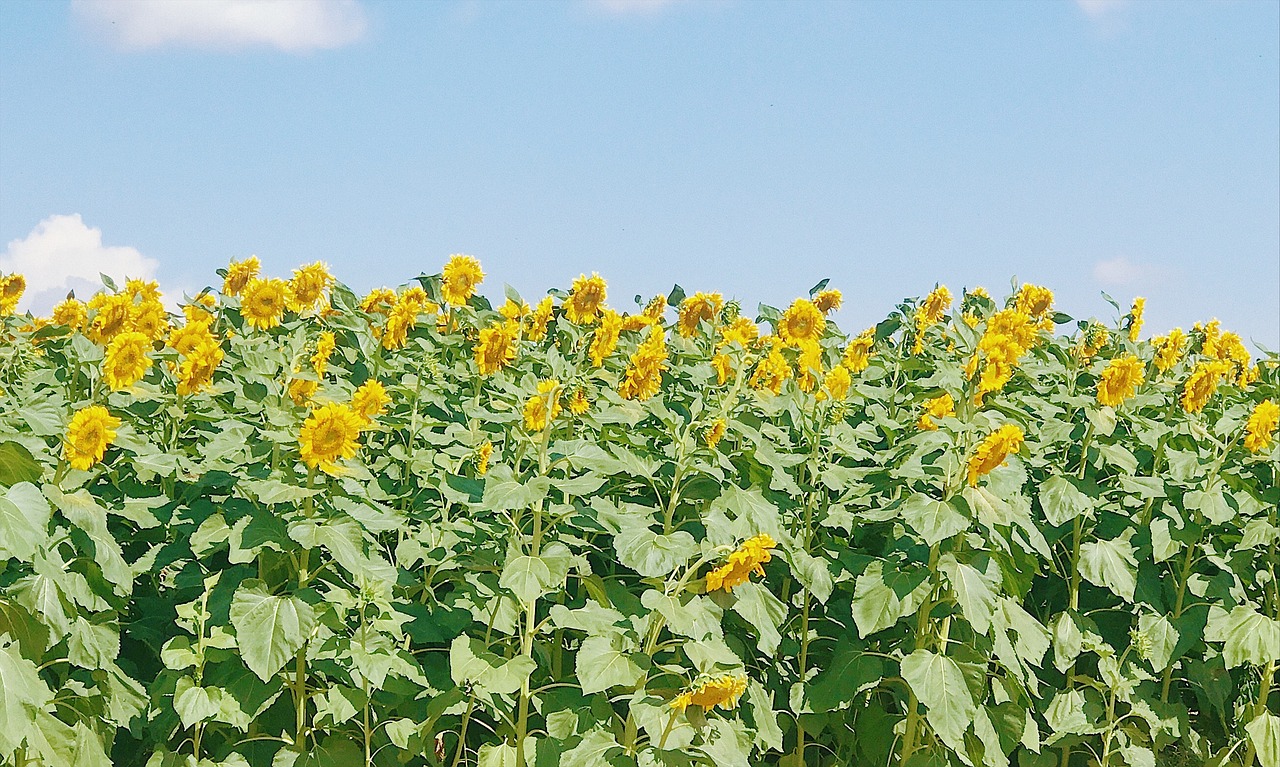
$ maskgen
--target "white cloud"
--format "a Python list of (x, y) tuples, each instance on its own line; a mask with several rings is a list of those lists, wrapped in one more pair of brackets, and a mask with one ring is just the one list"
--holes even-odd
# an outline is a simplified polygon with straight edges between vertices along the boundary
[(367, 27), (364, 11), (358, 0), (73, 0), (72, 7), (77, 17), (123, 49), (134, 50), (182, 46), (220, 50), (260, 46), (271, 47), (293, 53), (341, 47), (362, 39)]
[(1128, 4), (1128, 0), (1075, 0), (1076, 5), (1089, 17), (1096, 20), (1107, 16), (1121, 9)]
[(656, 14), (675, 4), (676, 0), (589, 0), (589, 4), (593, 7), (609, 14), (619, 16)]
[(1164, 270), (1152, 265), (1133, 262), (1123, 256), (1112, 259), (1096, 261), (1093, 267), (1093, 277), (1095, 281), (1105, 286), (1130, 286), (1154, 281), (1164, 277)]
[(122, 284), (124, 278), (153, 279), (159, 262), (142, 255), (136, 248), (125, 246), (104, 246), (100, 229), (86, 226), (79, 214), (50, 216), (39, 223), (25, 238), (11, 241), (0, 258), (0, 272), (24, 274), (28, 287), (19, 308), (24, 310), (29, 308), (38, 313), (46, 312), (72, 289), (79, 297), (86, 298), (102, 287), (99, 274), (107, 274)]

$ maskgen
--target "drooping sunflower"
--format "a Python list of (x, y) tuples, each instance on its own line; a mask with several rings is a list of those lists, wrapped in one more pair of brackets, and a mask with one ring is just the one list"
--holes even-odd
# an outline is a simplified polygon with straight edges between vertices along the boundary
[(719, 293), (712, 293), (696, 292), (693, 296), (689, 296), (681, 303), (678, 314), (677, 327), (678, 333), (685, 338), (691, 337), (696, 332), (700, 322), (705, 320), (714, 323), (719, 316), (724, 304), (723, 296)]
[(1254, 453), (1259, 453), (1267, 449), (1273, 443), (1273, 435), (1280, 423), (1280, 405), (1271, 400), (1266, 400), (1256, 405), (1246, 424), (1243, 443), (1246, 449)]
[(76, 330), (83, 328), (87, 321), (87, 308), (84, 303), (72, 297), (69, 297), (55, 306), (52, 312), (52, 323), (62, 325)]
[(1230, 371), (1230, 363), (1220, 360), (1212, 360), (1198, 363), (1184, 384), (1181, 400), (1181, 405), (1185, 412), (1193, 414), (1202, 411), (1212, 396), (1216, 392), (1220, 379)]
[(485, 276), (477, 259), (470, 255), (456, 254), (452, 256), (443, 268), (441, 294), (446, 304), (453, 306), (465, 306), (470, 298), (474, 295), (476, 288), (483, 280)]
[(544, 430), (561, 411), (560, 394), (560, 383), (552, 378), (539, 382), (536, 394), (530, 397), (526, 402), (523, 409), (523, 413), (525, 428), (531, 432), (538, 432)]
[(720, 333), (721, 337), (720, 346), (736, 343), (745, 348), (749, 348), (759, 337), (759, 328), (751, 319), (740, 315), (721, 328)]
[(588, 352), (595, 367), (602, 367), (604, 362), (613, 352), (617, 345), (622, 327), (622, 316), (612, 309), (604, 309), (600, 325), (595, 333)]
[(336, 335), (330, 331), (323, 331), (318, 337), (315, 350), (311, 357), (312, 365), (317, 377), (323, 377), (327, 369), (328, 362), (336, 347)]
[(515, 322), (509, 320), (504, 322), (496, 323), (481, 330), (479, 334), (479, 339), (474, 349), (474, 354), (480, 373), (486, 376), (491, 375), (509, 365), (515, 358), (519, 327)]
[(841, 365), (835, 365), (826, 375), (823, 382), (824, 393), (833, 400), (839, 402), (845, 399), (851, 386), (852, 380), (848, 369)]
[(76, 412), (70, 421), (64, 441), (64, 456), (73, 468), (79, 470), (86, 470), (103, 459), (106, 449), (114, 440), (116, 436), (115, 429), (120, 426), (121, 420), (112, 416), (106, 408), (100, 405), (92, 405)]
[(17, 273), (0, 277), (0, 316), (8, 316), (13, 314), (26, 288), (26, 281), (23, 275)]
[(711, 571), (706, 578), (706, 588), (708, 592), (723, 589), (729, 592), (735, 587), (748, 581), (751, 574), (764, 575), (763, 564), (771, 561), (771, 551), (777, 547), (776, 541), (769, 534), (761, 533), (743, 542), (727, 559), (725, 564)]
[(390, 400), (385, 388), (378, 380), (372, 378), (367, 380), (357, 388), (352, 397), (351, 407), (366, 425), (374, 418), (382, 414)]
[(1155, 350), (1154, 363), (1156, 367), (1161, 373), (1166, 372), (1176, 365), (1181, 360), (1187, 337), (1181, 328), (1175, 328), (1167, 334), (1153, 339), (1152, 344)]
[(874, 342), (874, 328), (865, 331), (849, 342), (844, 353), (841, 364), (852, 373), (859, 373), (868, 367)]
[(689, 705), (696, 705), (707, 711), (719, 707), (727, 710), (735, 708), (747, 685), (747, 676), (738, 674), (731, 674), (709, 679), (696, 684), (681, 692), (669, 705), (682, 713)]
[(822, 313), (826, 314), (840, 309), (842, 305), (843, 299), (842, 293), (837, 289), (828, 289), (820, 292), (814, 296), (813, 300), (814, 304)]
[(1035, 320), (1038, 321), (1045, 317), (1051, 309), (1054, 301), (1054, 293), (1046, 287), (1029, 284), (1023, 284), (1020, 289), (1015, 300), (1017, 310), (1028, 315)]
[(481, 476), (486, 475), (492, 458), (494, 447), (491, 441), (487, 440), (476, 449), (474, 456), (474, 460), (477, 472)]
[(152, 365), (152, 361), (148, 355), (151, 347), (151, 340), (147, 335), (133, 330), (118, 334), (109, 344), (102, 365), (103, 379), (112, 390), (122, 390), (132, 386), (143, 377)]
[(220, 346), (213, 337), (209, 336), (198, 343), (178, 365), (178, 393), (184, 397), (201, 391), (211, 383), (214, 373), (224, 356)]
[(529, 340), (536, 342), (543, 340), (548, 332), (548, 326), (554, 311), (554, 302), (552, 296), (546, 296), (539, 302), (527, 319), (526, 335)]
[(239, 296), (251, 280), (258, 276), (261, 266), (259, 260), (255, 255), (239, 261), (232, 261), (227, 268), (222, 293), (228, 296)]
[(299, 407), (306, 406), (312, 399), (318, 390), (319, 385), (316, 380), (303, 378), (293, 378), (288, 385), (288, 394), (292, 401)]
[(779, 319), (777, 325), (777, 334), (787, 346), (797, 346), (805, 342), (816, 342), (821, 339), (826, 325), (826, 320), (822, 312), (809, 300), (801, 298), (795, 300)]
[(299, 446), (302, 459), (309, 467), (318, 468), (327, 473), (334, 473), (337, 469), (337, 461), (353, 457), (359, 448), (359, 436), (363, 423), (362, 417), (346, 404), (330, 403), (313, 409), (301, 428), (299, 434)]
[(115, 336), (129, 328), (133, 300), (129, 295), (122, 293), (115, 294), (100, 292), (90, 299), (87, 306), (93, 314), (84, 333), (95, 344), (104, 345), (110, 342)]
[(706, 443), (713, 450), (726, 434), (727, 428), (727, 424), (724, 418), (716, 418), (707, 430), (704, 438)]
[(652, 326), (645, 340), (639, 344), (636, 350), (630, 357), (629, 365), (619, 386), (619, 394), (626, 399), (645, 400), (655, 395), (660, 389), (662, 372), (667, 369), (667, 349), (665, 341), (665, 332), (660, 326)]
[(289, 283), (290, 295), (292, 302), (290, 308), (298, 312), (316, 308), (324, 298), (324, 293), (334, 282), (334, 278), (330, 273), (326, 264), (318, 261), (294, 270), (293, 275)]
[(1134, 354), (1110, 360), (1100, 377), (1097, 389), (1097, 401), (1104, 406), (1115, 407), (1134, 395), (1138, 386), (1144, 383), (1143, 364)]
[(1137, 342), (1142, 327), (1144, 323), (1143, 317), (1144, 313), (1146, 299), (1143, 297), (1135, 297), (1133, 301), (1131, 309), (1128, 315), (1128, 337), (1131, 342)]
[(573, 324), (586, 325), (595, 324), (607, 295), (607, 284), (599, 274), (593, 272), (592, 276), (581, 275), (573, 281), (569, 297), (563, 302), (565, 315)]
[(917, 425), (919, 429), (929, 431), (938, 429), (934, 419), (955, 415), (954, 400), (951, 394), (944, 392), (943, 394), (931, 399), (925, 403), (924, 411), (918, 420)]
[(1019, 450), (1024, 440), (1024, 434), (1018, 426), (1011, 424), (1006, 424), (990, 434), (981, 442), (968, 464), (968, 482), (970, 486), (976, 486), (978, 479), (1005, 463), (1008, 457)]
[(770, 351), (759, 360), (749, 382), (754, 389), (766, 389), (775, 394), (779, 394), (784, 383), (790, 376), (791, 368), (782, 352), (782, 344), (774, 337), (769, 337), (772, 341)]
[(288, 283), (278, 278), (263, 279), (254, 277), (248, 282), (243, 291), (240, 310), (243, 317), (250, 325), (259, 330), (267, 330), (280, 325), (286, 309), (292, 302), (292, 298)]

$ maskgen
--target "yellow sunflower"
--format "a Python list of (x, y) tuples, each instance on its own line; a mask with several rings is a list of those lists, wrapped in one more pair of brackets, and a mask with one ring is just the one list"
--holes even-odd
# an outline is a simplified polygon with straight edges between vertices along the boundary
[(334, 403), (321, 406), (313, 409), (299, 431), (299, 445), (302, 459), (309, 467), (318, 468), (327, 473), (336, 472), (338, 460), (352, 458), (359, 448), (359, 435), (364, 422), (359, 414), (346, 405)]
[(258, 276), (261, 266), (259, 260), (256, 256), (251, 256), (243, 260), (231, 262), (227, 268), (222, 293), (228, 296), (239, 296), (251, 280)]
[(456, 254), (451, 256), (443, 269), (442, 278), (442, 297), (447, 305), (464, 306), (475, 292), (476, 286), (482, 282), (485, 276), (477, 259), (468, 255)]
[(132, 386), (145, 375), (153, 362), (147, 354), (151, 347), (151, 341), (145, 334), (133, 331), (118, 334), (108, 345), (102, 367), (103, 379), (112, 390), (121, 390)]
[(106, 408), (100, 405), (92, 405), (76, 412), (71, 419), (64, 441), (64, 456), (75, 470), (86, 470), (103, 459), (106, 448), (114, 441), (116, 434), (115, 429), (120, 426), (120, 420), (110, 414)]
[(826, 320), (823, 314), (810, 300), (800, 298), (795, 300), (778, 321), (777, 334), (787, 346), (798, 346), (805, 342), (816, 342), (821, 339), (826, 325)]
[(288, 283), (277, 278), (252, 278), (244, 288), (241, 303), (241, 313), (245, 320), (256, 329), (265, 330), (280, 325), (285, 311), (292, 301), (292, 297)]
[(606, 281), (594, 272), (590, 278), (582, 274), (574, 280), (569, 297), (564, 301), (564, 311), (569, 320), (575, 324), (594, 324), (599, 314), (601, 307), (607, 296)]

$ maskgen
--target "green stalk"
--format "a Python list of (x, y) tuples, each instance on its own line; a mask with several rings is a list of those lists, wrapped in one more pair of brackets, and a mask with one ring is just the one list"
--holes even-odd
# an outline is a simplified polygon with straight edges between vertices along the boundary
[[(1069, 604), (1072, 614), (1079, 611), (1079, 594), (1081, 582), (1080, 553), (1084, 530), (1084, 520), (1082, 514), (1073, 520), (1072, 548), (1070, 561), (1071, 577), (1069, 589)], [(1090, 422), (1082, 442), (1081, 458), (1076, 478), (1083, 480), (1087, 472), (1088, 464), (1088, 452), (1095, 430), (1094, 424)], [(1060, 767), (1068, 767), (1072, 749), (1070, 743), (1062, 746)], [(1066, 682), (1066, 690), (1072, 690), (1074, 685), (1075, 660), (1067, 671)]]
[[(922, 721), (919, 711), (919, 701), (914, 691), (908, 686), (909, 694), (907, 710), (907, 717), (904, 734), (902, 751), (899, 762), (904, 765), (915, 752), (921, 729)], [(917, 615), (917, 623), (914, 637), (916, 649), (921, 647), (928, 634), (929, 616), (934, 606), (932, 588)], [(940, 548), (936, 544), (930, 548), (929, 570), (931, 580), (936, 570)]]

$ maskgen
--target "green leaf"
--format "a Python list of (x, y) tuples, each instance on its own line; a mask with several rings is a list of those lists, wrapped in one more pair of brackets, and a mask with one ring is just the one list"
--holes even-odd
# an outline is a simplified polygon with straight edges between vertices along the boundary
[(1139, 617), (1138, 628), (1138, 649), (1141, 655), (1152, 664), (1153, 669), (1158, 672), (1162, 672), (1168, 667), (1179, 639), (1179, 633), (1164, 615), (1143, 614)]
[(174, 709), (179, 715), (185, 727), (189, 728), (200, 722), (213, 718), (219, 712), (224, 692), (219, 688), (204, 688), (196, 685), (190, 677), (184, 675), (176, 683), (174, 695)]
[(0, 442), (0, 486), (11, 486), (21, 482), (35, 483), (39, 480), (43, 471), (42, 467), (34, 458), (28, 449), (19, 443), (10, 441)]
[(39, 675), (36, 666), (20, 654), (18, 646), (9, 640), (7, 635), (0, 634), (0, 755), (9, 758), (21, 743), (35, 719), (36, 712), (50, 706), (53, 696)]
[(922, 649), (913, 652), (901, 661), (902, 676), (920, 701), (925, 705), (927, 720), (943, 742), (956, 751), (964, 751), (964, 733), (975, 720), (977, 707), (967, 686), (961, 668), (950, 658)]
[(1133, 601), (1137, 580), (1137, 563), (1134, 555), (1135, 549), (1129, 542), (1127, 534), (1120, 538), (1109, 540), (1087, 542), (1081, 545), (1079, 566), (1081, 575), (1093, 584), (1109, 589), (1129, 602)]
[(757, 630), (757, 648), (766, 656), (772, 656), (776, 651), (781, 640), (778, 628), (786, 618), (787, 612), (786, 606), (761, 584), (756, 582), (748, 582), (735, 587), (733, 593), (737, 599), (731, 608)]
[(26, 561), (31, 560), (37, 548), (44, 545), (47, 539), (47, 528), (52, 515), (51, 507), (37, 487), (29, 482), (23, 481), (11, 486), (0, 499), (0, 560), (11, 557)]
[(591, 636), (585, 639), (577, 652), (576, 667), (579, 683), (584, 694), (603, 692), (615, 686), (634, 687), (644, 672), (634, 659), (629, 644), (622, 635), (615, 632), (605, 635)]
[(539, 558), (523, 555), (511, 559), (503, 569), (499, 583), (501, 587), (510, 591), (524, 604), (531, 604), (539, 597), (550, 590), (553, 585), (551, 573), (546, 563)]
[(985, 571), (981, 571), (967, 564), (961, 563), (955, 559), (954, 555), (948, 553), (939, 561), (939, 570), (947, 577), (965, 618), (979, 634), (986, 635), (990, 629), (992, 613), (995, 608), (996, 596), (993, 587), (998, 587), (1000, 580), (999, 569), (994, 560), (987, 559)]
[(902, 603), (896, 592), (885, 581), (882, 574), (882, 563), (874, 562), (856, 579), (852, 607), (853, 617), (857, 626), (859, 637), (863, 638), (894, 625), (902, 615)]
[(1280, 767), (1280, 716), (1264, 711), (1245, 726), (1250, 741), (1254, 747), (1261, 767)]
[(622, 751), (622, 747), (610, 732), (598, 724), (583, 735), (582, 739), (572, 748), (562, 754), (559, 763), (561, 767), (596, 767), (607, 763), (610, 756)]
[(1236, 606), (1229, 614), (1219, 608), (1212, 608), (1205, 632), (1206, 641), (1223, 643), (1223, 658), (1228, 669), (1247, 663), (1260, 666), (1280, 659), (1280, 623), (1259, 613), (1251, 606)]
[(508, 467), (496, 465), (488, 472), (480, 505), (491, 511), (502, 511), (524, 509), (542, 501), (549, 491), (551, 481), (545, 477), (537, 477), (525, 482), (519, 481)]
[(1184, 499), (1184, 505), (1187, 511), (1200, 511), (1207, 520), (1214, 524), (1223, 524), (1232, 520), (1237, 512), (1228, 503), (1221, 489), (1217, 488), (1209, 491), (1192, 491), (1185, 494)]
[(312, 607), (295, 596), (271, 596), (263, 582), (256, 580), (246, 580), (237, 589), (230, 608), (230, 620), (236, 631), (236, 640), (245, 664), (264, 682), (269, 681), (301, 648), (315, 627), (316, 617)]
[(937, 500), (923, 494), (914, 494), (903, 505), (901, 511), (904, 520), (919, 534), (926, 544), (931, 546), (948, 539), (968, 528), (968, 518), (955, 509), (951, 502)]
[(473, 685), (484, 694), (509, 695), (520, 689), (524, 681), (537, 668), (533, 659), (523, 655), (519, 655), (507, 660), (483, 649), (483, 644), (464, 635), (454, 638), (450, 648), (450, 672), (455, 683)]
[(686, 564), (697, 552), (697, 543), (691, 534), (684, 531), (677, 531), (668, 535), (661, 535), (643, 526), (629, 526), (622, 529), (613, 540), (619, 561), (644, 577), (664, 577), (680, 566)]
[(1054, 696), (1045, 714), (1047, 723), (1054, 736), (1050, 738), (1050, 743), (1062, 735), (1077, 734), (1088, 734), (1097, 731), (1087, 715), (1085, 698), (1083, 692), (1077, 689), (1057, 692)]
[(1079, 490), (1071, 480), (1061, 475), (1054, 475), (1042, 484), (1039, 495), (1041, 506), (1050, 525), (1057, 527), (1089, 511), (1092, 505), (1091, 499)]

